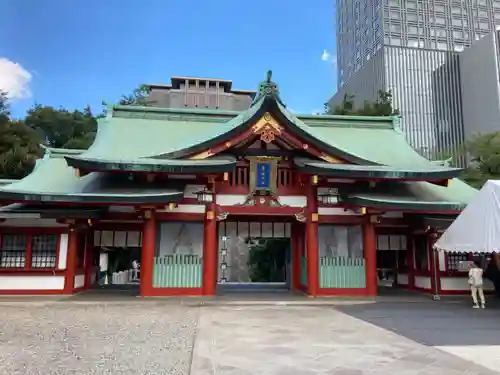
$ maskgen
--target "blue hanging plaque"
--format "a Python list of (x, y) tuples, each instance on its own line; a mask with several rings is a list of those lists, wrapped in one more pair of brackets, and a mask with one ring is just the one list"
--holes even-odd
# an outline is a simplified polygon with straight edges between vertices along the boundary
[(269, 189), (271, 188), (270, 183), (271, 185), (271, 164), (269, 163), (257, 163), (256, 166), (256, 188), (259, 189)]

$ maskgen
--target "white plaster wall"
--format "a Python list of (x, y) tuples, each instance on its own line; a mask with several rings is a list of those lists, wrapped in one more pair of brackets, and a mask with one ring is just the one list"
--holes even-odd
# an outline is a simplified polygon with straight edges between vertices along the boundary
[(59, 223), (54, 219), (34, 219), (36, 218), (30, 219), (12, 218), (10, 219), (6, 219), (4, 222), (0, 223), (0, 226), (13, 227), (66, 227), (69, 225)]
[(395, 211), (390, 211), (383, 214), (382, 217), (389, 218), (403, 218), (403, 212)]
[(62, 290), (64, 287), (64, 276), (0, 276), (0, 290)]
[(282, 205), (286, 205), (292, 207), (303, 207), (307, 206), (307, 197), (305, 196), (295, 195), (291, 195), (289, 196), (279, 196), (279, 201)]
[(80, 288), (84, 286), (85, 282), (85, 275), (83, 274), (77, 274), (74, 278), (74, 288)]
[(408, 285), (409, 283), (409, 279), (408, 274), (397, 273), (397, 281), (398, 285)]
[(136, 212), (136, 208), (133, 206), (110, 206), (108, 210), (110, 211), (108, 212), (114, 212), (127, 213), (131, 213)]
[(175, 254), (196, 255), (202, 256), (203, 244), (203, 237), (204, 227), (203, 223), (191, 222), (162, 222), (159, 226), (159, 239), (157, 247), (157, 256), (162, 256)]
[[(468, 277), (464, 276), (465, 277), (441, 277), (441, 290), (459, 290), (468, 291), (470, 288), (468, 282)], [(490, 280), (484, 279), (484, 290), (494, 290), (494, 287)]]
[(66, 269), (67, 262), (68, 242), (68, 235), (67, 233), (63, 233), (60, 235), (59, 250), (58, 269), (62, 269), (60, 270)]
[(205, 213), (206, 209), (207, 208), (203, 205), (193, 204), (181, 204), (179, 205), (173, 209), (157, 210), (160, 212), (184, 213)]
[(438, 258), (439, 270), (442, 271), (446, 271), (446, 262), (445, 257), (446, 259), (446, 253), (442, 251), (439, 251), (438, 254)]
[(415, 279), (415, 287), (419, 288), (428, 289), (430, 290), (431, 288), (431, 278), (426, 276), (416, 276)]
[(361, 215), (359, 214), (349, 210), (346, 211), (344, 208), (336, 207), (318, 207), (318, 214), (321, 215)]
[(203, 185), (193, 185), (189, 184), (185, 186), (184, 193), (184, 197), (187, 198), (197, 198), (197, 197), (196, 193), (200, 191), (204, 190), (205, 186)]
[(236, 194), (219, 194), (217, 195), (216, 196), (216, 203), (222, 206), (230, 206), (234, 205), (243, 204), (245, 201), (247, 197), (246, 195)]

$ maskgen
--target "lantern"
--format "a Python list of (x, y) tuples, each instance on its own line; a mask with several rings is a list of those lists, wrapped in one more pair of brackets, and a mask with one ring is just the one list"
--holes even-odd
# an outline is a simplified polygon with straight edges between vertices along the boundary
[(214, 199), (214, 193), (211, 191), (205, 188), (205, 189), (196, 193), (198, 203), (203, 204), (209, 204), (213, 203)]
[(339, 197), (338, 189), (334, 188), (330, 188), (327, 192), (318, 196), (319, 201), (324, 205), (334, 205), (338, 203)]

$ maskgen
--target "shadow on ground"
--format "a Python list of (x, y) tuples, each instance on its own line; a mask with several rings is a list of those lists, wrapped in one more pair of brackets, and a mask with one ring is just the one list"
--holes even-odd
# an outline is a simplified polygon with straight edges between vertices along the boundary
[(500, 299), (492, 297), (489, 301), (486, 309), (473, 309), (468, 297), (452, 301), (446, 300), (432, 303), (404, 302), (384, 302), (362, 305), (344, 305), (336, 307), (341, 312), (396, 333), (414, 341), (427, 345), (436, 346), (492, 345), (500, 345)]

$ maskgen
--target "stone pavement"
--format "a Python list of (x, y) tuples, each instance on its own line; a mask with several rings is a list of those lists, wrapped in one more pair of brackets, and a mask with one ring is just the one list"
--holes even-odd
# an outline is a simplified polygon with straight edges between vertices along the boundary
[(470, 299), (466, 298), (446, 300), (442, 303), (422, 304), (394, 303), (373, 304), (364, 306), (348, 305), (338, 306), (339, 310), (352, 316), (379, 327), (425, 345), (434, 347), (494, 370), (500, 371), (500, 327), (499, 323), (500, 309), (500, 300), (490, 297), (487, 309), (472, 309)]
[[(336, 308), (324, 306), (233, 306), (202, 308), (197, 334), (191, 371), (192, 375), (266, 374), (287, 375), (302, 374), (375, 375), (379, 374), (418, 375), (455, 375), (464, 374), (491, 375), (499, 373), (384, 329), (341, 312)], [(362, 309), (370, 304), (362, 306), (358, 304), (355, 308)]]
[(41, 374), (97, 374), (206, 375), (258, 374), (269, 375), (319, 374), (360, 375), (366, 374), (423, 375), (499, 375), (500, 364), (494, 361), (500, 351), (491, 349), (500, 342), (497, 309), (475, 310), (459, 301), (433, 303), (420, 301), (381, 302), (343, 299), (328, 300), (302, 299), (252, 301), (248, 299), (224, 299), (199, 302), (195, 299), (156, 299), (122, 298), (96, 299), (80, 296), (76, 298), (34, 298), (0, 299), (0, 375)]

